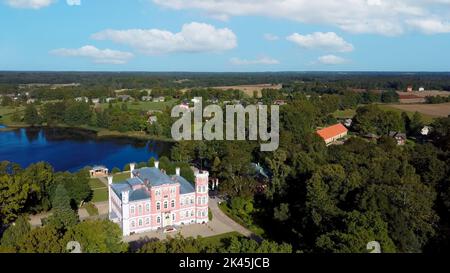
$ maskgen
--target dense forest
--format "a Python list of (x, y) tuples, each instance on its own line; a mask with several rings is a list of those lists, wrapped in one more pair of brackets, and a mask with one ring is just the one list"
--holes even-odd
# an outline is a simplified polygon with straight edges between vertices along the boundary
[(258, 84), (263, 83), (282, 84), (286, 86), (294, 86), (299, 83), (325, 83), (332, 88), (350, 88), (400, 90), (405, 90), (407, 86), (421, 86), (429, 90), (445, 90), (450, 91), (450, 73), (421, 73), (397, 72), (393, 73), (383, 72), (287, 72), (243, 73), (198, 73), (176, 72), (71, 72), (0, 72), (0, 93), (4, 90), (9, 89), (20, 84), (59, 84), (78, 83), (86, 87), (106, 88), (112, 90), (120, 89), (161, 88), (187, 88), (221, 86), (229, 86), (245, 84)]

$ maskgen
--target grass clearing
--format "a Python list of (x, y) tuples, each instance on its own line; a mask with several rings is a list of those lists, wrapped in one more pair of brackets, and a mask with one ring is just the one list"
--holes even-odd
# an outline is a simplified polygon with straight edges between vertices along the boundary
[(90, 216), (98, 216), (99, 214), (99, 212), (96, 206), (91, 202), (88, 203), (82, 206), (84, 207)]
[[(166, 109), (167, 107), (171, 108), (179, 102), (177, 99), (173, 99), (163, 102), (154, 102), (150, 101), (146, 102), (127, 102), (128, 109), (147, 111), (162, 111)], [(105, 109), (109, 107), (109, 103), (103, 103), (99, 106), (103, 109)], [(118, 102), (113, 104), (114, 105), (122, 105), (122, 102)]]
[(108, 190), (106, 187), (102, 189), (97, 189), (93, 190), (93, 196), (91, 202), (103, 202), (108, 201)]
[(343, 119), (353, 118), (356, 114), (356, 110), (352, 109), (347, 109), (345, 110), (339, 110), (333, 113), (334, 118)]
[(226, 233), (214, 236), (201, 238), (200, 240), (207, 243), (208, 245), (212, 245), (214, 247), (220, 247), (223, 245), (223, 241), (228, 240), (234, 237), (244, 237), (244, 236), (237, 232), (228, 232), (230, 233)]
[(89, 184), (91, 188), (91, 189), (106, 188), (106, 185), (97, 178), (91, 178), (89, 182)]
[[(401, 109), (398, 108), (394, 105), (382, 104), (384, 105), (378, 105), (380, 108), (386, 111), (390, 111), (395, 112), (399, 114), (401, 114), (404, 112), (411, 118), (412, 118), (415, 112), (419, 110), (417, 109), (411, 108), (411, 110)], [(427, 124), (431, 124), (434, 120), (434, 119), (438, 117), (434, 116), (432, 116), (422, 113), (422, 121)]]

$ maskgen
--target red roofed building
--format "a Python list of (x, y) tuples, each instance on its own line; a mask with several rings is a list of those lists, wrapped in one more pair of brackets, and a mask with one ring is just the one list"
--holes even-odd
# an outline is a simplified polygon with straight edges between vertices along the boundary
[(317, 133), (325, 142), (328, 145), (348, 135), (348, 130), (345, 126), (340, 123), (335, 125), (334, 125), (317, 131)]

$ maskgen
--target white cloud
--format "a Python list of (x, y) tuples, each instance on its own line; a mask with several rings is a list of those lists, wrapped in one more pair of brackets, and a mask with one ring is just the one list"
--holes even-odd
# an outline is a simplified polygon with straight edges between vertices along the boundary
[(265, 40), (272, 41), (280, 40), (279, 39), (279, 37), (273, 34), (267, 33), (265, 34), (263, 35), (265, 36), (263, 36)]
[[(304, 23), (319, 24), (336, 27), (352, 33), (373, 33), (391, 36), (401, 34), (409, 29), (423, 31), (423, 22), (419, 24), (408, 24), (409, 20), (423, 20), (431, 18), (445, 26), (450, 12), (450, 0), (325, 0), (223, 0), (153, 0), (153, 2), (161, 6), (177, 10), (188, 9), (200, 10), (209, 16), (223, 20), (233, 16), (263, 16), (277, 18), (283, 18)], [(447, 27), (441, 28), (438, 24), (439, 32), (450, 32)], [(433, 30), (428, 32), (435, 33)]]
[(99, 40), (110, 40), (114, 42), (127, 45), (145, 54), (152, 55), (181, 52), (188, 52), (192, 53), (199, 52), (215, 52), (229, 50), (237, 47), (237, 37), (230, 29), (226, 28), (218, 29), (211, 25), (201, 23), (193, 22), (182, 26), (181, 32), (175, 33), (165, 30), (153, 29), (105, 30), (92, 35), (92, 38)]
[(96, 63), (113, 64), (123, 64), (127, 62), (135, 56), (132, 53), (114, 50), (108, 49), (99, 49), (91, 45), (87, 45), (77, 49), (68, 49), (64, 48), (52, 50), (51, 53), (55, 55), (67, 57), (85, 57), (90, 59)]
[(234, 58), (230, 59), (230, 63), (234, 65), (273, 65), (281, 63), (277, 60), (269, 57), (263, 57), (253, 60), (242, 59), (238, 58)]
[(81, 4), (81, 0), (66, 0), (66, 3), (70, 6), (80, 6)]
[(38, 9), (46, 7), (50, 5), (56, 1), (54, 0), (6, 0), (6, 4), (14, 8), (34, 9)]
[(298, 45), (304, 48), (311, 49), (320, 49), (328, 51), (339, 52), (349, 52), (354, 50), (353, 45), (345, 41), (344, 39), (333, 32), (329, 32), (325, 33), (321, 32), (314, 32), (316, 33), (306, 35), (302, 35), (297, 33), (295, 33), (287, 37), (287, 40), (293, 42)]
[(426, 34), (427, 34), (450, 33), (450, 22), (444, 22), (434, 19), (419, 19), (415, 20), (411, 20), (407, 22), (409, 25), (413, 27)]
[(318, 58), (318, 62), (322, 64), (330, 65), (334, 65), (343, 64), (349, 61), (341, 57), (333, 55), (326, 55)]

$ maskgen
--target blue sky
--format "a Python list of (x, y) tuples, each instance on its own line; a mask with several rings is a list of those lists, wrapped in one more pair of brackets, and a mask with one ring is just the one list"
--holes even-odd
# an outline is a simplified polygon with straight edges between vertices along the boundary
[(329, 71), (450, 71), (450, 0), (289, 0), (92, 0), (0, 0), (0, 70), (129, 71)]

